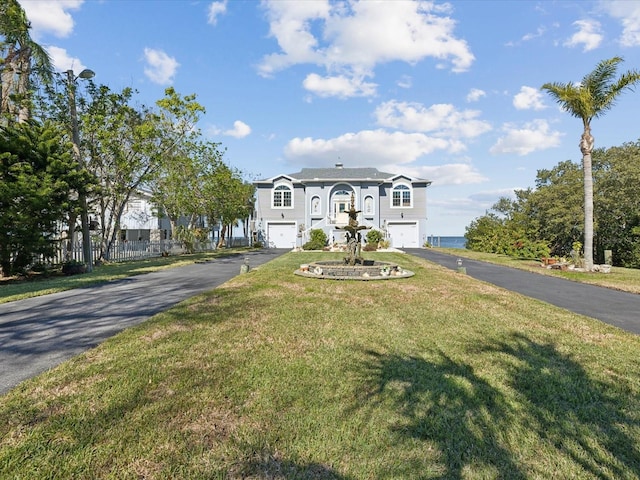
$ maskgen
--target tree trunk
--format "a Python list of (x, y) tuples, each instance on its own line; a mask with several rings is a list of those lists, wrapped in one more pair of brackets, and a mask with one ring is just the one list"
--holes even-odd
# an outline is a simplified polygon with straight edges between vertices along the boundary
[(591, 155), (594, 145), (594, 140), (591, 134), (590, 127), (586, 125), (581, 138), (580, 147), (583, 157), (582, 157), (584, 181), (584, 252), (585, 268), (588, 272), (593, 270), (593, 230), (594, 226), (593, 209), (593, 188), (592, 165), (592, 159)]
[(221, 248), (224, 246), (225, 242), (225, 235), (227, 226), (221, 223), (220, 233), (219, 237), (219, 241), (217, 247), (217, 248)]
[(31, 49), (27, 47), (21, 51), (19, 58), (18, 67), (19, 78), (18, 81), (18, 95), (19, 103), (17, 108), (18, 110), (18, 122), (23, 123), (29, 120), (30, 114), (29, 90), (31, 66)]
[(69, 213), (68, 224), (67, 251), (65, 257), (65, 261), (73, 260), (73, 252), (75, 247), (76, 237), (77, 239), (75, 228), (76, 227), (77, 215), (72, 212)]

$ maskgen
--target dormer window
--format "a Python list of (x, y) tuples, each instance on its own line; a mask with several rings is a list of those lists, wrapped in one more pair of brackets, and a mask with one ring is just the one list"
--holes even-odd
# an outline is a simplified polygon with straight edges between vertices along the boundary
[(287, 185), (282, 185), (276, 186), (273, 192), (273, 208), (293, 208), (293, 199), (292, 192), (291, 188)]
[(392, 207), (412, 207), (412, 192), (408, 185), (400, 184), (393, 187), (392, 192)]

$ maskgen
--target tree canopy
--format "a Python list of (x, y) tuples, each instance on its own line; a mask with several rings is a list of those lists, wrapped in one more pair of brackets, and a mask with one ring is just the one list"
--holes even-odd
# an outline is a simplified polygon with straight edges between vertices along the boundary
[[(551, 255), (567, 257), (580, 245), (583, 237), (583, 218), (582, 199), (583, 179), (580, 164), (564, 160), (551, 169), (538, 170), (534, 189), (516, 191), (514, 200), (506, 198), (496, 203), (489, 212), (473, 221), (466, 230), (467, 247), (474, 250), (501, 253), (524, 257), (540, 258), (544, 250), (531, 250), (527, 245), (547, 246)], [(603, 263), (605, 250), (612, 250), (614, 265), (640, 268), (640, 141), (606, 149), (594, 149), (593, 154), (595, 241), (595, 259)]]
[(46, 82), (52, 81), (52, 67), (51, 60), (46, 50), (32, 39), (29, 32), (30, 26), (25, 13), (17, 0), (3, 0), (0, 5), (0, 113), (7, 119), (23, 122), (29, 119), (33, 93), (32, 84), (32, 72), (39, 78)]
[(576, 118), (580, 118), (583, 124), (583, 131), (580, 143), (583, 170), (584, 248), (585, 267), (590, 271), (593, 266), (594, 209), (592, 167), (592, 153), (594, 146), (594, 139), (591, 133), (591, 121), (595, 118), (600, 117), (614, 106), (616, 101), (621, 93), (634, 87), (640, 80), (640, 72), (634, 71), (626, 71), (616, 79), (617, 70), (623, 60), (620, 56), (600, 61), (593, 71), (585, 75), (580, 84), (553, 82), (544, 84), (541, 88), (546, 91), (560, 104), (563, 109)]
[(78, 189), (87, 180), (77, 168), (68, 145), (61, 141), (62, 133), (57, 125), (50, 124), (40, 125), (33, 122), (0, 127), (0, 222), (0, 265), (3, 277), (20, 273), (40, 255), (44, 259), (51, 255), (55, 248), (55, 241), (60, 233), (60, 220), (74, 207), (71, 192)]

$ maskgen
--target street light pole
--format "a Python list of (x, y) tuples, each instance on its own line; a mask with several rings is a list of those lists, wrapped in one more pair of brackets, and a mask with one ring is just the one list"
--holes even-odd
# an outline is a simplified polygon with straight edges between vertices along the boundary
[[(69, 107), (71, 120), (72, 134), (73, 153), (79, 169), (83, 167), (83, 162), (80, 151), (80, 143), (75, 95), (76, 83), (77, 78), (89, 79), (95, 75), (93, 71), (85, 69), (75, 78), (73, 70), (67, 70), (68, 93)], [(86, 266), (86, 271), (91, 272), (93, 268), (93, 264), (87, 201), (86, 194), (81, 190), (78, 195), (81, 211), (81, 221), (83, 248), (83, 255)]]

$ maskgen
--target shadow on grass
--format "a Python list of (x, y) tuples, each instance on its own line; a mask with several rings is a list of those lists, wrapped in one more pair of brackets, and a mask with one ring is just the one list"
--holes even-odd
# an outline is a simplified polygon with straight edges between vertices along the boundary
[[(461, 479), (471, 472), (493, 478), (525, 479), (530, 476), (564, 474), (595, 478), (638, 478), (640, 474), (640, 448), (637, 440), (640, 427), (640, 416), (636, 413), (637, 399), (626, 387), (616, 388), (591, 378), (581, 365), (557, 350), (554, 345), (536, 342), (523, 335), (514, 335), (506, 341), (474, 347), (468, 354), (486, 357), (516, 395), (511, 395), (493, 386), (491, 382), (475, 373), (471, 364), (455, 360), (442, 351), (425, 352), (425, 357), (389, 355), (367, 350), (364, 371), (368, 388), (363, 404), (390, 406), (401, 416), (392, 429), (396, 443), (404, 444), (408, 438), (425, 442), (424, 448), (435, 448), (440, 453), (433, 478)], [(523, 456), (533, 459), (540, 455), (548, 458), (536, 465), (525, 466), (518, 459)], [(417, 460), (404, 471), (415, 473), (426, 467), (424, 460)], [(394, 477), (403, 472), (389, 471), (384, 476)], [(555, 472), (552, 465), (562, 465), (562, 470)]]
[(279, 459), (272, 455), (265, 455), (262, 459), (250, 461), (242, 467), (241, 478), (288, 479), (293, 480), (297, 479), (302, 480), (349, 480), (349, 478), (338, 473), (331, 468), (327, 466), (315, 463), (307, 464), (299, 464), (292, 461)]
[[(430, 478), (462, 479), (465, 466), (474, 465), (474, 469), (493, 470), (492, 478), (526, 479), (510, 452), (500, 445), (499, 437), (500, 427), (509, 418), (509, 409), (502, 395), (487, 382), (475, 374), (471, 366), (455, 361), (442, 352), (435, 352), (435, 359), (429, 360), (413, 356), (384, 355), (371, 351), (367, 351), (368, 361), (365, 369), (369, 385), (368, 401), (383, 404), (392, 399), (403, 420), (392, 429), (399, 443), (406, 436), (434, 444), (441, 454), (440, 459), (441, 464)], [(428, 465), (410, 465), (405, 473), (415, 476), (416, 472)], [(385, 472), (385, 476), (394, 477), (403, 472)]]
[(568, 458), (583, 469), (588, 475), (598, 478), (640, 478), (640, 449), (637, 435), (640, 428), (640, 416), (637, 411), (637, 400), (626, 386), (610, 384), (591, 378), (581, 365), (556, 349), (553, 344), (535, 342), (523, 335), (513, 335), (509, 342), (499, 342), (478, 351), (512, 357), (505, 368), (509, 375), (511, 385), (521, 396), (529, 414), (531, 424), (542, 441), (559, 455)]

